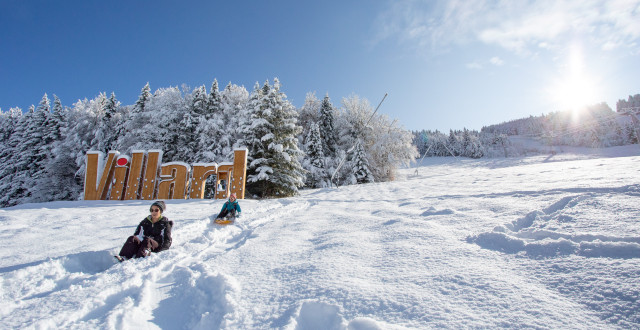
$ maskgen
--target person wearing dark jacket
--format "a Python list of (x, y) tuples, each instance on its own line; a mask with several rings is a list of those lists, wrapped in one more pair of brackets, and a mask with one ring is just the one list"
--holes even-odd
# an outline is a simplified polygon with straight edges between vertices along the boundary
[(114, 256), (121, 262), (134, 257), (137, 258), (149, 256), (151, 252), (155, 253), (169, 249), (172, 243), (171, 229), (174, 223), (161, 214), (167, 209), (164, 201), (156, 201), (151, 205), (150, 210), (151, 214), (141, 221), (135, 231), (133, 236), (128, 237), (118, 256)]
[(237, 200), (235, 193), (232, 193), (227, 201), (224, 203), (222, 208), (216, 219), (233, 219), (240, 216), (241, 212), (241, 209)]

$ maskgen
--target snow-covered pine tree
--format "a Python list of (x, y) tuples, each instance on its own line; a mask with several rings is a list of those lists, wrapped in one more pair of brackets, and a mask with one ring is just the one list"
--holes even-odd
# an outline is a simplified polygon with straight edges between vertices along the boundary
[(459, 139), (457, 135), (454, 131), (450, 129), (450, 131), (447, 143), (448, 148), (453, 155), (453, 156), (457, 156), (460, 155), (460, 147)]
[[(239, 131), (239, 138), (236, 146), (243, 146), (248, 148), (247, 167), (247, 176), (256, 174), (259, 167), (263, 165), (267, 166), (267, 161), (263, 156), (265, 154), (261, 139), (272, 131), (272, 126), (267, 119), (271, 114), (271, 109), (262, 106), (263, 90), (269, 91), (270, 87), (267, 80), (262, 89), (257, 81), (249, 98), (247, 107), (240, 118), (241, 120)], [(253, 184), (247, 180), (247, 189), (250, 193), (257, 194), (259, 193), (257, 185)]]
[(230, 143), (225, 133), (226, 128), (223, 117), (222, 102), (222, 98), (219, 89), (217, 80), (214, 80), (207, 101), (207, 105), (205, 115), (201, 118), (200, 125), (198, 129), (199, 133), (197, 134), (198, 144), (196, 158), (202, 162), (208, 162), (219, 161), (223, 152), (224, 147), (230, 148)]
[(65, 119), (62, 114), (63, 108), (60, 99), (54, 94), (54, 101), (52, 111), (45, 111), (47, 118), (42, 129), (42, 138), (41, 153), (43, 157), (41, 169), (39, 174), (34, 175), (35, 183), (30, 189), (31, 202), (43, 202), (55, 200), (51, 189), (52, 181), (57, 180), (57, 176), (58, 172), (52, 167), (56, 156), (55, 151), (55, 147), (62, 139), (62, 129)]
[(375, 181), (372, 173), (369, 168), (369, 163), (362, 144), (358, 141), (353, 152), (352, 152), (350, 164), (351, 170), (351, 184), (371, 183)]
[(153, 118), (148, 125), (147, 129), (153, 132), (144, 150), (155, 149), (159, 149), (163, 151), (163, 161), (184, 161), (178, 157), (179, 137), (184, 133), (184, 129), (178, 124), (182, 121), (183, 115), (188, 112), (190, 106), (179, 87), (170, 87), (168, 88), (161, 88), (156, 91), (147, 106), (149, 113)]
[(15, 151), (21, 141), (23, 133), (23, 111), (19, 108), (11, 108), (4, 123), (3, 130), (3, 142), (0, 151), (0, 189), (3, 193), (0, 197), (0, 208), (17, 204), (12, 198), (10, 194), (14, 193), (14, 183), (15, 166), (14, 162), (15, 156)]
[[(217, 80), (214, 78), (207, 100), (207, 105), (205, 115), (201, 118), (197, 133), (198, 145), (196, 152), (196, 159), (201, 162), (207, 162), (222, 161), (223, 154), (229, 150), (231, 144), (229, 135), (226, 134), (226, 130), (222, 105), (222, 99)], [(214, 198), (217, 178), (214, 176), (209, 176), (205, 183), (205, 198)]]
[(97, 106), (95, 114), (96, 125), (93, 138), (90, 143), (90, 149), (96, 151), (108, 152), (108, 151), (104, 143), (106, 140), (106, 135), (111, 128), (110, 127), (105, 113), (107, 106), (107, 99), (106, 95), (103, 91), (94, 101), (96, 101), (96, 106)]
[(100, 129), (103, 133), (102, 150), (106, 153), (112, 150), (115, 150), (116, 143), (118, 136), (123, 132), (118, 129), (122, 127), (122, 117), (118, 110), (120, 103), (116, 98), (115, 93), (112, 92), (110, 96), (106, 101), (103, 113), (104, 114), (101, 122)]
[(69, 152), (63, 152), (60, 147), (62, 145), (68, 125), (66, 115), (66, 111), (58, 97), (54, 94), (54, 103), (46, 125), (45, 139), (48, 152), (47, 159), (45, 166), (45, 177), (38, 181), (37, 190), (33, 193), (34, 201), (39, 202), (43, 201), (66, 200), (76, 199), (79, 192), (79, 188), (81, 181), (75, 175), (77, 167), (74, 160), (69, 156)]
[(197, 161), (195, 152), (196, 153), (200, 145), (199, 142), (199, 136), (202, 132), (202, 122), (205, 120), (204, 115), (207, 110), (207, 98), (206, 89), (203, 85), (193, 90), (188, 101), (189, 106), (184, 113), (179, 124), (183, 133), (178, 136), (177, 153), (176, 157), (181, 161), (190, 163)]
[(317, 124), (320, 120), (320, 111), (321, 101), (316, 97), (315, 93), (310, 92), (306, 94), (305, 101), (303, 105), (298, 111), (298, 123), (302, 128), (302, 132), (298, 137), (300, 141), (303, 141), (309, 133), (312, 124)]
[(292, 196), (298, 193), (298, 188), (303, 186), (306, 173), (299, 161), (302, 156), (302, 152), (298, 148), (299, 142), (296, 136), (301, 132), (301, 127), (297, 125), (297, 112), (292, 104), (287, 100), (287, 96), (280, 90), (281, 85), (278, 79), (274, 77), (274, 85), (265, 99), (272, 108), (273, 137), (268, 145), (268, 150), (273, 160), (272, 166), (273, 172), (269, 180), (271, 187), (272, 196)]
[[(251, 105), (255, 107), (252, 114), (253, 124), (245, 127), (245, 132), (250, 134), (247, 141), (253, 156), (251, 161), (248, 165), (247, 182), (248, 190), (263, 197), (271, 197), (276, 196), (281, 197), (295, 195), (304, 184), (305, 171), (299, 162), (301, 152), (298, 148), (298, 141), (296, 137), (301, 127), (297, 126), (297, 112), (287, 99), (285, 94), (280, 91), (280, 83), (276, 77), (273, 88), (266, 81), (260, 93), (252, 96)], [(247, 131), (253, 129), (253, 134)]]
[(25, 182), (25, 176), (23, 173), (27, 170), (21, 165), (23, 164), (21, 152), (23, 149), (23, 139), (25, 139), (27, 127), (36, 108), (32, 105), (27, 113), (21, 116), (15, 125), (15, 128), (8, 142), (8, 156), (2, 165), (2, 176), (0, 179), (0, 189), (3, 193), (0, 197), (0, 206), (5, 207), (16, 205), (20, 203), (20, 199), (26, 195)]
[(62, 139), (63, 135), (62, 131), (65, 124), (64, 108), (58, 96), (54, 94), (54, 101), (47, 124), (47, 130), (45, 138), (47, 144), (50, 145)]
[(323, 144), (323, 149), (326, 155), (330, 157), (335, 157), (338, 143), (337, 134), (335, 126), (335, 109), (331, 102), (328, 93), (324, 98), (319, 109), (320, 113), (320, 128)]
[(233, 148), (240, 147), (246, 147), (246, 145), (240, 144), (242, 137), (242, 123), (246, 120), (242, 119), (248, 116), (249, 93), (244, 86), (240, 86), (229, 83), (222, 92), (222, 105), (225, 130), (225, 134), (229, 139), (229, 148), (223, 147), (222, 157), (226, 160), (232, 159), (233, 153)]
[(322, 139), (320, 134), (319, 125), (316, 123), (311, 123), (305, 141), (305, 151), (306, 155), (303, 161), (303, 167), (308, 172), (305, 185), (312, 188), (321, 188), (330, 186), (329, 176), (328, 175), (325, 166), (325, 158), (322, 146)]
[[(92, 150), (96, 150), (95, 139), (95, 134), (101, 118), (103, 111), (105, 100), (104, 94), (102, 94), (91, 100), (86, 99), (77, 101), (65, 114), (67, 125), (66, 133), (63, 129), (64, 140), (57, 147), (58, 151), (55, 153), (64, 155), (64, 157), (57, 159), (56, 162), (60, 166), (71, 163), (72, 159), (75, 164), (73, 167), (76, 171), (74, 174), (79, 183), (77, 186), (69, 187), (65, 194), (80, 196), (86, 167), (85, 160), (87, 151)], [(69, 156), (71, 159), (64, 158)]]
[(205, 117), (208, 120), (212, 118), (217, 113), (221, 112), (222, 108), (222, 97), (217, 79), (214, 78), (207, 100), (207, 111)]
[(635, 144), (639, 143), (638, 138), (637, 132), (637, 128), (634, 126), (633, 122), (627, 122), (624, 126), (623, 130), (624, 138), (627, 144)]
[(150, 139), (149, 135), (153, 133), (147, 131), (151, 117), (146, 108), (152, 97), (151, 91), (149, 83), (146, 83), (142, 89), (139, 97), (135, 104), (127, 114), (127, 117), (124, 122), (123, 134), (119, 136), (116, 145), (120, 152), (129, 152), (136, 149), (143, 149), (147, 147), (145, 142)]
[[(19, 108), (10, 108), (9, 112), (2, 112), (1, 115), (2, 119), (0, 123), (0, 168), (7, 163), (6, 161), (11, 154), (11, 147), (9, 143), (11, 137), (13, 133), (16, 129), (16, 126), (20, 120), (22, 115), (22, 110)], [(0, 176), (2, 173), (0, 170)]]
[(33, 104), (26, 115), (22, 117), (9, 143), (13, 146), (7, 169), (8, 175), (2, 178), (3, 182), (0, 185), (2, 187), (4, 195), (0, 200), (0, 204), (4, 206), (8, 206), (31, 201), (31, 193), (38, 179), (43, 175), (44, 159), (45, 157), (42, 146), (44, 142), (43, 131), (49, 111), (50, 101), (45, 93), (36, 111)]
[(207, 115), (208, 109), (208, 99), (205, 85), (201, 85), (193, 90), (191, 97), (191, 110), (192, 116), (199, 118), (203, 118)]
[(50, 103), (46, 92), (35, 111), (32, 115), (26, 127), (25, 134), (18, 150), (18, 161), (17, 165), (18, 171), (21, 171), (20, 175), (24, 176), (24, 184), (25, 194), (19, 201), (20, 203), (33, 202), (40, 181), (46, 178), (46, 174), (45, 167), (51, 156), (50, 151), (50, 147), (47, 143), (46, 137), (47, 124), (50, 114)]

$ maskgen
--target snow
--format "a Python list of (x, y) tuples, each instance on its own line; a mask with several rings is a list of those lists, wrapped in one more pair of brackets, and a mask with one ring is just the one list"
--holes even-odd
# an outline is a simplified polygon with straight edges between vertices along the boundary
[(26, 204), (0, 210), (0, 298), (0, 328), (163, 329), (243, 329), (266, 328), (299, 329), (514, 328), (636, 328), (640, 326), (640, 202), (640, 147), (633, 145), (585, 153), (578, 150), (550, 155), (503, 159), (424, 158), (421, 167), (402, 169), (394, 182), (305, 190), (297, 198), (240, 200), (244, 216), (228, 227), (209, 224), (224, 200), (169, 200), (165, 215), (175, 222), (172, 248), (149, 257), (119, 263), (112, 257), (148, 212), (150, 201), (87, 201)]

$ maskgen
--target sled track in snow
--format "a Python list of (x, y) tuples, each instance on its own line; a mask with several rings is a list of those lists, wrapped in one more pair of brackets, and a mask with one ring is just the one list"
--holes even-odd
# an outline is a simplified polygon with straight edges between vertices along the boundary
[[(206, 218), (179, 221), (174, 228), (174, 242), (170, 249), (143, 259), (133, 259), (118, 264), (112, 256), (120, 249), (72, 254), (12, 269), (6, 269), (2, 284), (2, 293), (9, 304), (0, 308), (0, 325), (16, 328), (92, 328), (106, 324), (110, 328), (119, 328), (150, 322), (169, 328), (233, 328), (243, 324), (244, 313), (240, 309), (237, 298), (241, 289), (232, 275), (219, 273), (214, 262), (217, 256), (242, 247), (255, 235), (255, 231), (276, 219), (286, 217), (309, 207), (308, 203), (287, 200), (271, 201), (262, 205), (259, 201), (249, 215), (245, 215), (234, 224), (223, 226), (211, 224), (212, 216)], [(70, 311), (79, 295), (85, 297), (86, 303), (82, 309)], [(169, 311), (189, 306), (190, 313), (178, 315)], [(33, 317), (34, 310), (38, 310), (39, 317)]]

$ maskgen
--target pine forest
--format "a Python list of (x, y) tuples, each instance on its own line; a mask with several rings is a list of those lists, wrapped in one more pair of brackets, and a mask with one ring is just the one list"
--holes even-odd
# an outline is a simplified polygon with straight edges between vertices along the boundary
[[(369, 102), (354, 95), (343, 99), (341, 106), (336, 106), (327, 95), (320, 99), (313, 93), (308, 94), (302, 107), (298, 108), (292, 105), (283, 91), (279, 79), (255, 85), (250, 93), (245, 87), (230, 83), (221, 91), (215, 79), (208, 91), (205, 85), (192, 89), (185, 87), (160, 88), (153, 92), (148, 83), (142, 88), (138, 100), (132, 105), (122, 105), (114, 94), (103, 93), (92, 99), (83, 99), (70, 106), (63, 106), (61, 100), (54, 95), (53, 103), (46, 93), (37, 106), (32, 106), (26, 111), (16, 107), (0, 113), (0, 184), (3, 194), (0, 198), (0, 207), (6, 207), (24, 203), (82, 199), (86, 151), (108, 152), (112, 149), (129, 155), (132, 150), (163, 150), (163, 162), (224, 162), (232, 158), (234, 148), (244, 147), (248, 148), (247, 183), (248, 198), (264, 198), (294, 196), (305, 187), (315, 188), (392, 180), (397, 169), (408, 164), (418, 156), (411, 132), (405, 130), (384, 115), (375, 115)], [(216, 189), (210, 182), (209, 190)]]

